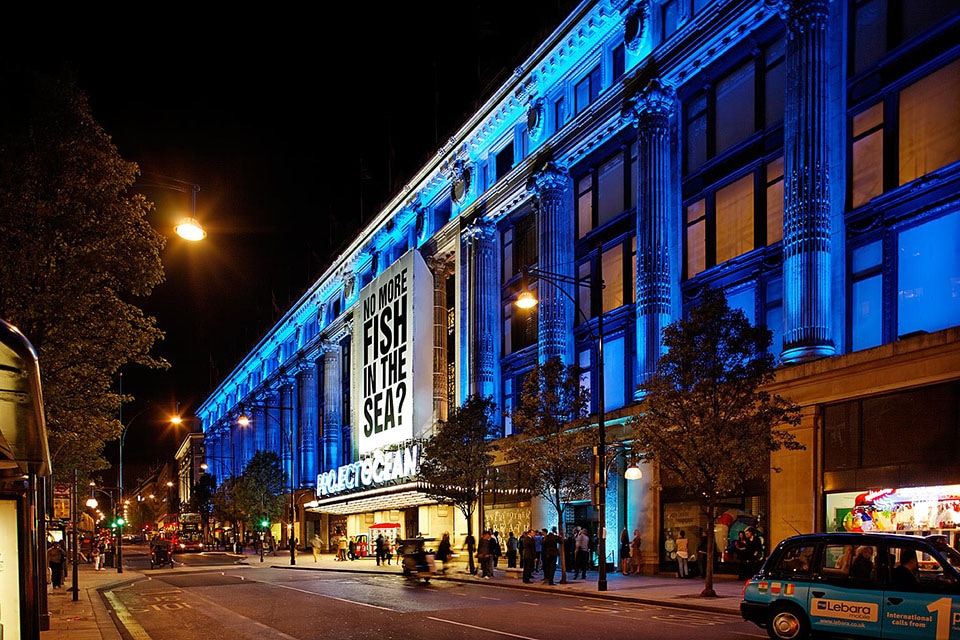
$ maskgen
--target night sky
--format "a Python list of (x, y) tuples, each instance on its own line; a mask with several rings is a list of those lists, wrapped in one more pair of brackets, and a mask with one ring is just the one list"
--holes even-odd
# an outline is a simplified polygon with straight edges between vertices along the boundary
[[(48, 69), (66, 65), (90, 100), (94, 117), (112, 138), (122, 158), (139, 163), (145, 183), (198, 184), (197, 215), (209, 233), (204, 242), (191, 245), (171, 234), (171, 220), (191, 209), (191, 194), (169, 189), (140, 187), (157, 205), (152, 222), (169, 238), (163, 257), (168, 280), (140, 305), (156, 317), (168, 336), (156, 351), (173, 365), (167, 372), (152, 373), (132, 368), (123, 373), (123, 392), (137, 395), (137, 402), (124, 409), (123, 421), (130, 425), (124, 451), (125, 485), (129, 488), (148, 465), (169, 460), (186, 431), (169, 429), (164, 418), (178, 409), (186, 418), (320, 274), (340, 250), (570, 12), (572, 1), (491, 2), (427, 2), (350, 5), (330, 13), (263, 15), (223, 14), (206, 9), (166, 10), (163, 15), (61, 16), (30, 21), (8, 57)], [(107, 458), (116, 462), (116, 444), (107, 446)]]

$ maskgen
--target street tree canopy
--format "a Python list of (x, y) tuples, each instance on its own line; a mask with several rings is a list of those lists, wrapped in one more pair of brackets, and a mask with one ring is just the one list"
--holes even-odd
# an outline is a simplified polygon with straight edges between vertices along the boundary
[(232, 488), (234, 517), (239, 517), (249, 528), (256, 529), (264, 516), (271, 521), (281, 521), (285, 510), (285, 501), (283, 496), (288, 478), (279, 455), (272, 451), (257, 451), (249, 460), (242, 474)]
[(152, 368), (165, 367), (166, 363), (149, 355), (156, 341), (163, 337), (154, 320), (134, 304), (135, 298), (148, 295), (165, 278), (160, 256), (165, 241), (146, 220), (152, 205), (140, 195), (128, 193), (139, 172), (137, 165), (123, 160), (109, 137), (92, 117), (88, 101), (72, 80), (5, 69), (0, 78), (0, 316), (18, 327), (38, 351), (51, 455), (56, 470), (94, 471), (108, 466), (102, 456), (103, 442), (118, 438), (123, 428), (118, 419), (121, 398), (113, 389), (120, 367), (133, 363)]
[[(494, 453), (498, 447), (493, 442), (498, 436), (497, 425), (493, 418), (495, 405), (492, 399), (474, 394), (468, 397), (461, 407), (452, 410), (447, 420), (439, 422), (432, 436), (423, 440), (420, 459), (419, 480), (427, 485), (427, 493), (441, 503), (452, 504), (461, 512), (466, 520), (469, 536), (473, 535), (472, 518), (494, 460)], [(468, 562), (472, 573), (473, 558), (471, 553)]]
[[(646, 386), (641, 411), (628, 422), (632, 428), (634, 452), (645, 462), (658, 464), (663, 474), (674, 480), (698, 500), (706, 516), (709, 531), (713, 531), (722, 498), (743, 494), (746, 482), (769, 476), (770, 453), (784, 448), (790, 450), (802, 449), (789, 427), (800, 424), (800, 407), (788, 400), (761, 390), (775, 378), (775, 361), (768, 351), (772, 338), (768, 328), (751, 325), (741, 310), (730, 308), (722, 290), (705, 289), (699, 305), (691, 310), (688, 318), (678, 320), (664, 329), (663, 343), (667, 351), (660, 359), (655, 373)], [(708, 535), (708, 563), (704, 595), (715, 595), (712, 588), (714, 547), (714, 536)]]
[[(596, 429), (588, 428), (589, 391), (581, 386), (579, 366), (565, 364), (557, 357), (552, 357), (532, 370), (525, 379), (519, 401), (512, 415), (512, 421), (516, 434), (509, 438), (504, 447), (507, 459), (517, 464), (520, 483), (533, 494), (541, 496), (553, 506), (557, 515), (557, 531), (563, 532), (563, 512), (566, 504), (588, 497), (591, 446), (597, 441)], [(561, 554), (561, 583), (566, 581), (565, 554)]]

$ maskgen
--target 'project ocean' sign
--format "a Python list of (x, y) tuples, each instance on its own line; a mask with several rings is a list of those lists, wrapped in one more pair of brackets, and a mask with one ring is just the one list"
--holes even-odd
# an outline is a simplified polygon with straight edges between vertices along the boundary
[(416, 438), (430, 417), (432, 406), (432, 370), (433, 278), (419, 253), (412, 249), (361, 290), (354, 318), (353, 361), (356, 388), (354, 414), (357, 420), (358, 451), (361, 455)]
[(317, 497), (331, 495), (346, 491), (371, 488), (397, 480), (416, 477), (419, 470), (419, 449), (415, 444), (406, 447), (386, 452), (377, 450), (370, 456), (356, 462), (318, 474), (317, 480)]

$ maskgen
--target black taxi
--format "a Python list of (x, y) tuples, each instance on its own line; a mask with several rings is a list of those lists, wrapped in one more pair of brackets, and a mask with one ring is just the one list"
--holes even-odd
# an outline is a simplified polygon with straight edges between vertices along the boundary
[(943, 535), (915, 536), (886, 533), (822, 533), (795, 536), (782, 541), (771, 554), (756, 575), (745, 583), (740, 609), (743, 618), (765, 628), (772, 639), (797, 640), (808, 637), (812, 632), (874, 638), (960, 640), (960, 555)]

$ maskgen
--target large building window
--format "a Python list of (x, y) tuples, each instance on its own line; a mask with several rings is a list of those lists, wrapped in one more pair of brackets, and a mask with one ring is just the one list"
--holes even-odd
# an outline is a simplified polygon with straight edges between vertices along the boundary
[(496, 172), (495, 177), (497, 181), (503, 178), (514, 167), (514, 146), (512, 141), (496, 154), (495, 163), (495, 168)]
[(709, 160), (722, 155), (762, 129), (774, 127), (783, 121), (784, 107), (785, 67), (784, 42), (780, 39), (776, 39), (742, 63), (720, 75), (715, 84), (694, 92), (683, 101), (684, 145), (684, 174), (690, 176)]
[[(760, 247), (777, 243), (782, 239), (783, 199), (783, 156), (778, 156), (734, 180), (708, 188), (697, 199), (685, 205), (685, 277), (690, 279), (710, 267), (721, 264)], [(758, 198), (757, 185), (761, 186), (762, 192)]]
[(575, 114), (579, 114), (588, 106), (596, 100), (599, 95), (601, 83), (601, 71), (599, 65), (591, 70), (582, 80), (575, 85), (574, 97), (575, 101)]
[(594, 229), (603, 226), (636, 205), (636, 190), (633, 186), (636, 175), (637, 147), (635, 142), (624, 147), (602, 161), (597, 168), (591, 169), (576, 181), (577, 233), (579, 238), (583, 238)]
[(591, 287), (578, 287), (578, 305), (584, 317), (594, 318), (601, 309), (605, 314), (627, 304), (634, 303), (636, 270), (635, 258), (636, 248), (636, 237), (631, 235), (605, 244), (598, 256), (595, 252), (577, 266), (577, 277), (583, 281), (589, 281), (595, 268), (600, 267), (604, 286), (601, 293), (597, 295)]
[(956, 12), (957, 6), (955, 0), (925, 0), (918, 2), (887, 0), (851, 0), (851, 19), (852, 36), (850, 40), (851, 62), (851, 73), (858, 74), (868, 70), (880, 60), (884, 54), (906, 42), (911, 38), (936, 25), (946, 23), (945, 18)]
[[(956, 60), (894, 93), (857, 111), (851, 118), (850, 206), (855, 208), (866, 204), (873, 198), (960, 160), (960, 84), (960, 60)], [(896, 166), (896, 176), (885, 169)]]
[(882, 251), (882, 241), (874, 241), (851, 250), (851, 348), (855, 351), (880, 345), (883, 340)]
[(954, 326), (960, 325), (960, 211), (950, 214), (903, 231), (899, 233), (897, 245), (898, 301), (898, 336), (920, 331), (935, 331)]

